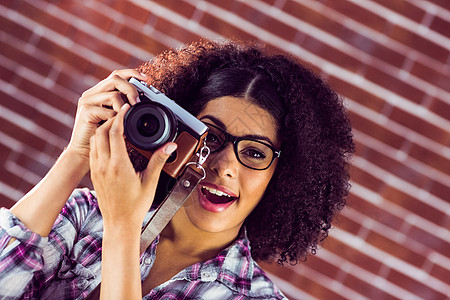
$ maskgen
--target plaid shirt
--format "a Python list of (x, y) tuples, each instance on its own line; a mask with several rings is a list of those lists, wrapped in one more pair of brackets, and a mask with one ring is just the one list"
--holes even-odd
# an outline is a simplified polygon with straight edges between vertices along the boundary
[[(103, 224), (95, 194), (86, 189), (75, 190), (58, 217), (48, 237), (42, 237), (26, 228), (9, 210), (2, 208), (0, 212), (0, 299), (83, 299), (101, 282), (101, 255)], [(197, 263), (183, 270), (168, 281), (153, 290), (142, 299), (245, 299), (249, 298), (268, 299), (286, 299), (252, 258), (250, 252), (249, 242), (244, 230), (235, 242), (212, 259), (205, 262)], [(145, 279), (150, 272), (156, 253), (159, 236), (141, 257), (141, 278)], [(17, 240), (8, 245), (12, 236)], [(152, 211), (145, 218), (150, 218)]]

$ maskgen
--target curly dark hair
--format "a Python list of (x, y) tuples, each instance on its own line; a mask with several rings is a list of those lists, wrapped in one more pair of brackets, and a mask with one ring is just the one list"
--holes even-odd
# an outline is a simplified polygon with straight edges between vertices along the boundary
[(223, 96), (245, 97), (269, 111), (277, 121), (279, 135), (281, 142), (281, 155), (275, 172), (260, 203), (245, 221), (253, 258), (263, 260), (276, 260), (280, 264), (288, 263), (293, 264), (306, 259), (308, 253), (315, 254), (319, 243), (328, 235), (332, 220), (336, 213), (344, 207), (349, 188), (348, 158), (354, 150), (350, 123), (341, 98), (319, 77), (288, 55), (270, 53), (260, 46), (238, 42), (213, 42), (204, 39), (176, 50), (168, 50), (140, 66), (137, 70), (150, 76), (148, 82), (163, 92), (193, 114), (197, 115), (209, 100)]

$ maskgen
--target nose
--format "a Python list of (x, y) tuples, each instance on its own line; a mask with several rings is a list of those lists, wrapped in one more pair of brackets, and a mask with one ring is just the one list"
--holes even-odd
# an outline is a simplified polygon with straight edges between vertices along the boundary
[(233, 143), (229, 143), (222, 151), (216, 153), (210, 154), (210, 158), (207, 162), (210, 169), (220, 177), (225, 177), (232, 178), (236, 177), (237, 173), (237, 169), (239, 164), (239, 162), (236, 157), (233, 147)]

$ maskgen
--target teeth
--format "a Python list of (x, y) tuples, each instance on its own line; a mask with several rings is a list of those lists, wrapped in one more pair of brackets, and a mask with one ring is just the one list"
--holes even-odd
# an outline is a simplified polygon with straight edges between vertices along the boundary
[(226, 196), (231, 198), (231, 196), (223, 192), (224, 191), (216, 190), (216, 189), (204, 186), (202, 187), (207, 190), (212, 194), (214, 194), (218, 196)]

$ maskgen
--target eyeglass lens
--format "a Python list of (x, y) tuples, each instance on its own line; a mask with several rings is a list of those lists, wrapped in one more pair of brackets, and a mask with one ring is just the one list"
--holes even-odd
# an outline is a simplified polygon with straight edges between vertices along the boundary
[[(239, 161), (246, 166), (255, 169), (266, 169), (271, 163), (274, 156), (274, 152), (270, 147), (263, 143), (255, 140), (245, 139), (238, 139), (237, 144), (234, 145), (236, 154)], [(206, 143), (213, 153), (214, 152), (221, 151), (226, 145), (228, 141), (225, 133), (214, 126), (207, 123), (209, 127), (209, 131), (206, 139)]]

